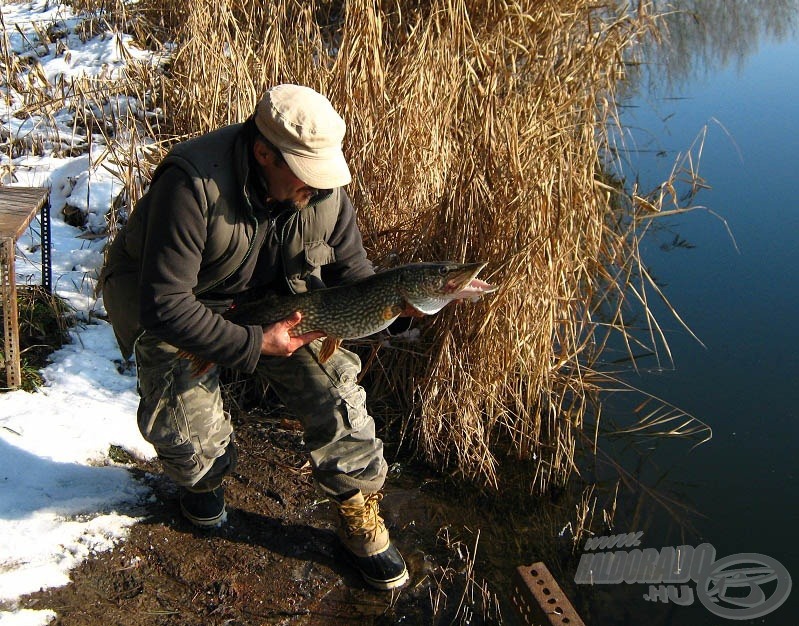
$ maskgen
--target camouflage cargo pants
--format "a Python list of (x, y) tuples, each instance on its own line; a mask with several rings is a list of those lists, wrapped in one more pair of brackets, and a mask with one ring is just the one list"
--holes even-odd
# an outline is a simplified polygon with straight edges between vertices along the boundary
[[(376, 438), (375, 425), (365, 406), (365, 391), (356, 383), (361, 366), (358, 356), (341, 348), (323, 365), (317, 358), (322, 341), (316, 341), (287, 357), (261, 357), (256, 374), (267, 381), (287, 407), (301, 421), (315, 480), (326, 494), (336, 496), (357, 490), (367, 493), (378, 491), (382, 487), (387, 470), (381, 440)], [(230, 417), (223, 411), (217, 366), (198, 378), (191, 375), (188, 361), (177, 357), (177, 349), (146, 333), (136, 343), (139, 392), (138, 424), (142, 434), (155, 448), (167, 475), (179, 485), (200, 489), (213, 488), (229, 470), (226, 459), (233, 433)]]

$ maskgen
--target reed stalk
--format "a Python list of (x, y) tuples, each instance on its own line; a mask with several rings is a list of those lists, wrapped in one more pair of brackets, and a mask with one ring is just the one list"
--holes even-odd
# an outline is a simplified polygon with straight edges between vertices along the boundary
[[(489, 262), (487, 278), (501, 289), (481, 303), (450, 307), (420, 323), (421, 337), (417, 343), (394, 342), (376, 354), (368, 373), (371, 397), (388, 421), (400, 420), (405, 440), (431, 462), (489, 486), (499, 486), (499, 466), (516, 458), (539, 459), (529, 486), (536, 493), (564, 483), (575, 469), (575, 453), (586, 416), (607, 379), (596, 370), (609, 331), (623, 335), (632, 356), (638, 344), (658, 353), (666, 344), (656, 320), (646, 312), (643, 340), (629, 331), (628, 307), (632, 301), (645, 311), (655, 283), (648, 279), (636, 247), (647, 217), (661, 211), (667, 196), (627, 196), (605, 176), (610, 163), (608, 127), (618, 122), (614, 101), (632, 53), (643, 38), (657, 36), (657, 22), (646, 1), (634, 7), (587, 0), (310, 0), (208, 0), (123, 3), (82, 0), (72, 6), (105, 20), (104, 28), (135, 33), (139, 46), (169, 50), (158, 67), (131, 64), (125, 75), (98, 85), (80, 81), (57, 93), (46, 85), (26, 110), (62, 101), (78, 108), (79, 127), (100, 127), (107, 145), (108, 160), (125, 184), (128, 207), (140, 196), (152, 168), (172, 142), (247, 118), (265, 89), (280, 82), (302, 83), (324, 92), (349, 124), (345, 150), (355, 178), (350, 187), (370, 257), (382, 268), (409, 261), (445, 259)], [(122, 93), (141, 105), (112, 116), (107, 105)], [(24, 71), (4, 57), (4, 80), (11, 85)], [(662, 425), (676, 416), (650, 413), (646, 426)]]

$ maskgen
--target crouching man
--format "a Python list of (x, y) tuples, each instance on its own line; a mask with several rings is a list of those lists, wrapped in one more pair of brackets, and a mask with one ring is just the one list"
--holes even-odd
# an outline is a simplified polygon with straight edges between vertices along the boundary
[[(266, 290), (289, 293), (345, 283), (373, 274), (350, 200), (343, 188), (352, 178), (341, 149), (346, 125), (326, 98), (308, 87), (281, 84), (267, 91), (246, 123), (228, 126), (176, 145), (156, 169), (150, 187), (111, 246), (102, 279), (105, 306), (124, 356), (136, 355), (140, 401), (137, 420), (143, 436), (154, 446), (166, 474), (178, 485), (182, 515), (197, 526), (216, 526), (226, 519), (223, 478), (234, 469), (236, 458), (232, 424), (221, 405), (219, 366), (263, 377), (302, 424), (315, 482), (337, 505), (341, 541), (367, 582), (378, 589), (398, 588), (408, 580), (406, 565), (378, 513), (387, 467), (373, 419), (366, 410), (364, 390), (356, 383), (361, 366), (358, 356), (340, 348), (324, 365), (318, 361), (322, 333), (289, 334), (300, 318), (299, 312), (268, 327), (235, 325), (221, 315), (237, 299)], [(198, 377), (180, 351), (191, 353), (216, 365)]]

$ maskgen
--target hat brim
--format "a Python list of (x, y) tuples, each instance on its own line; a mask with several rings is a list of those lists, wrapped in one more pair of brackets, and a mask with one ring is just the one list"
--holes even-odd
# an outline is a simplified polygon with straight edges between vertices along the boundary
[(319, 189), (331, 189), (344, 186), (352, 182), (351, 174), (343, 154), (339, 149), (323, 158), (299, 155), (289, 152), (282, 152), (283, 157), (291, 170), (297, 177), (309, 186)]

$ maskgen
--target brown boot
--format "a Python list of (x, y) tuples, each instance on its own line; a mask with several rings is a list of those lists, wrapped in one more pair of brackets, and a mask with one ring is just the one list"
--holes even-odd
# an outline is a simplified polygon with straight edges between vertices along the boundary
[(379, 503), (382, 498), (382, 493), (376, 493), (365, 496), (359, 491), (348, 499), (336, 503), (339, 515), (339, 523), (338, 534), (351, 559), (368, 584), (377, 589), (388, 590), (399, 587), (406, 583), (409, 577), (406, 565), (400, 553), (391, 542), (383, 520), (379, 515)]

